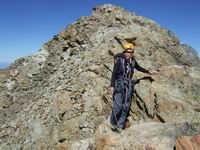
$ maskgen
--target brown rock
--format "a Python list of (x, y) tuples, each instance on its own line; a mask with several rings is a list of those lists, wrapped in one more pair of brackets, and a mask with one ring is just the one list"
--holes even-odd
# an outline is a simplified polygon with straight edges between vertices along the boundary
[(55, 150), (68, 150), (68, 145), (64, 143), (61, 143), (57, 144), (55, 148), (57, 149)]
[(176, 150), (199, 150), (200, 148), (200, 135), (196, 135), (194, 136), (183, 136), (178, 139), (177, 138), (176, 145)]
[[(173, 148), (176, 136), (186, 135), (181, 132), (186, 132), (190, 126), (186, 125), (182, 130), (168, 123), (189, 122), (199, 122), (200, 118), (198, 102), (200, 88), (199, 67), (194, 64), (189, 66), (195, 57), (191, 57), (186, 63), (182, 63), (179, 59), (184, 50), (180, 46), (179, 40), (169, 30), (161, 28), (158, 24), (151, 20), (127, 11), (122, 8), (111, 5), (103, 5), (95, 8), (91, 16), (81, 18), (69, 26), (62, 32), (46, 43), (36, 54), (16, 60), (8, 69), (6, 74), (0, 71), (0, 126), (2, 130), (0, 130), (0, 149), (25, 149), (24, 143), (27, 148), (37, 149), (43, 145), (46, 150), (50, 146), (63, 143), (57, 146), (61, 149), (66, 149), (65, 142), (68, 144), (68, 149), (92, 149), (95, 140), (97, 140), (97, 145), (98, 149), (134, 149), (147, 150), (145, 149), (170, 150)], [(133, 99), (129, 122), (127, 122), (126, 128), (122, 133), (118, 134), (111, 131), (108, 123), (112, 107), (112, 95), (104, 91), (109, 85), (113, 67), (113, 55), (123, 51), (122, 47), (115, 37), (120, 37), (121, 40), (136, 38), (137, 47), (135, 51), (135, 56), (139, 64), (146, 69), (160, 70), (157, 75), (150, 76), (156, 81), (148, 80), (144, 80), (139, 83), (135, 87), (137, 95)], [(145, 75), (136, 71), (134, 77), (140, 78)], [(16, 129), (16, 122), (19, 122), (23, 126)], [(197, 134), (199, 130), (191, 130)], [(198, 138), (193, 138), (194, 141), (198, 141)], [(107, 121), (107, 125), (103, 123)], [(91, 138), (90, 142), (87, 138)]]

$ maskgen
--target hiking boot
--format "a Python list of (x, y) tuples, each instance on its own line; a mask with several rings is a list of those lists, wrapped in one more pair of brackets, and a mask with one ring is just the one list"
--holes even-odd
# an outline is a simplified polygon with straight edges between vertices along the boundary
[(124, 130), (122, 128), (116, 128), (118, 133), (120, 133)]
[(113, 132), (116, 132), (117, 130), (117, 125), (114, 125), (110, 124), (110, 127)]

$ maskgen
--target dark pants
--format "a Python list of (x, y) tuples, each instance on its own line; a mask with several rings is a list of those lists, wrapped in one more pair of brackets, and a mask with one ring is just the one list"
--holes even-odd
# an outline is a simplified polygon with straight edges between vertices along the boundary
[(126, 82), (122, 79), (120, 79), (115, 82), (115, 89), (113, 95), (113, 107), (110, 119), (110, 123), (113, 125), (117, 125), (117, 127), (124, 129), (126, 121), (127, 118), (130, 110), (132, 97), (133, 93), (133, 83), (130, 81)]

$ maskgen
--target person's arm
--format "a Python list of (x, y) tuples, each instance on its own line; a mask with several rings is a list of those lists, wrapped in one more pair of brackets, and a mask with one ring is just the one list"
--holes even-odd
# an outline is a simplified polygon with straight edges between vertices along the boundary
[(112, 74), (110, 87), (114, 87), (115, 83), (115, 81), (118, 69), (120, 64), (119, 65), (120, 61), (119, 63), (119, 58), (115, 57), (117, 58), (114, 58), (114, 63), (113, 70)]
[(149, 73), (149, 70), (146, 69), (142, 67), (138, 64), (136, 60), (135, 61), (135, 68), (139, 71), (143, 72), (144, 73)]

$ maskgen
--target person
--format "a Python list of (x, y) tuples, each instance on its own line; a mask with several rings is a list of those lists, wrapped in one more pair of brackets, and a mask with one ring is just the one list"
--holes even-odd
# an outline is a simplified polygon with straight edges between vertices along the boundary
[(134, 87), (134, 80), (132, 80), (132, 77), (134, 73), (134, 69), (138, 69), (136, 70), (152, 75), (156, 73), (152, 70), (148, 70), (140, 66), (136, 60), (134, 56), (134, 50), (137, 44), (133, 43), (126, 43), (123, 47), (124, 47), (124, 49), (123, 53), (116, 54), (114, 57), (114, 63), (112, 75), (111, 79), (111, 83), (109, 89), (109, 90), (112, 94), (113, 101), (113, 105), (112, 112), (110, 118), (111, 129), (114, 131), (119, 132), (119, 133), (123, 131), (125, 127), (126, 122), (129, 112), (131, 104)]

